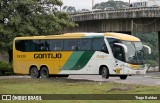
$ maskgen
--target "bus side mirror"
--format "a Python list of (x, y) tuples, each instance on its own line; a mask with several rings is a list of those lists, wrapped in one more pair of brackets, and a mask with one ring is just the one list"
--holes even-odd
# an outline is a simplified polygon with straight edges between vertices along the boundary
[(119, 43), (113, 43), (116, 45), (123, 47), (125, 53), (128, 53), (128, 49), (126, 45)]
[(148, 54), (151, 54), (151, 48), (149, 46), (145, 45), (142, 46), (147, 49), (148, 49)]

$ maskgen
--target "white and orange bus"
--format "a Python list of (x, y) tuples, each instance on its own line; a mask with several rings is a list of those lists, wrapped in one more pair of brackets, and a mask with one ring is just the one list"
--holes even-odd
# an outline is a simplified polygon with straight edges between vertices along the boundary
[(32, 78), (37, 78), (41, 76), (42, 78), (46, 78), (51, 75), (64, 76), (84, 74), (102, 75), (102, 78), (107, 78), (110, 76), (118, 76), (122, 79), (126, 79), (128, 75), (137, 74), (145, 74), (148, 67), (145, 63), (144, 54), (144, 48), (150, 55), (151, 51), (150, 46), (143, 45), (139, 38), (129, 35), (125, 34), (108, 32), (109, 33), (69, 33), (61, 35), (37, 36), (22, 37), (18, 37), (14, 39), (13, 48), (13, 65), (14, 73), (23, 74), (30, 74)]

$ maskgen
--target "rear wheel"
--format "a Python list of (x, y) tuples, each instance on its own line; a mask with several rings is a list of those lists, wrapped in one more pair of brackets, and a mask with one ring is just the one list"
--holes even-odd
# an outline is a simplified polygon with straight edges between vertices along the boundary
[(40, 71), (40, 76), (43, 78), (48, 78), (49, 76), (49, 72), (47, 67), (42, 67), (42, 69)]
[(122, 75), (121, 74), (120, 79), (125, 80), (127, 77), (127, 75)]
[(32, 67), (30, 71), (31, 78), (39, 78), (40, 76), (39, 72), (37, 68), (38, 67)]
[(108, 79), (109, 77), (109, 71), (107, 67), (102, 67), (101, 73), (102, 77), (103, 78)]

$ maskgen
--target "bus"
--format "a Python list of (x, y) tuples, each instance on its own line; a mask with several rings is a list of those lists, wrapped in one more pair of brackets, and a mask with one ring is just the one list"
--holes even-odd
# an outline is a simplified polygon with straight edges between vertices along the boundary
[(146, 59), (145, 60), (145, 55), (151, 54), (151, 50), (149, 46), (143, 45), (140, 39), (134, 36), (120, 33), (106, 32), (108, 33), (68, 33), (61, 35), (38, 36), (18, 37), (15, 38), (13, 44), (13, 65), (14, 73), (19, 74), (24, 74), (29, 75), (33, 78), (47, 78), (50, 76), (62, 76), (67, 77), (70, 75), (101, 75), (102, 77), (107, 79), (111, 76), (117, 76), (121, 79), (126, 79), (128, 75), (139, 74), (145, 74), (148, 68), (145, 63)]

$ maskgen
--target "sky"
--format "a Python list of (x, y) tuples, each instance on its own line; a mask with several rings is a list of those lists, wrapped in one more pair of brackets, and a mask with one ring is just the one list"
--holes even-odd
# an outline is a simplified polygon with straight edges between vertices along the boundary
[[(62, 5), (67, 6), (74, 6), (77, 10), (80, 9), (87, 8), (85, 9), (90, 9), (91, 11), (92, 5), (92, 0), (63, 0), (61, 1), (65, 4)], [(102, 2), (105, 2), (109, 0), (94, 0), (94, 4)], [(120, 1), (129, 2), (129, 0), (119, 0)], [(130, 0), (132, 2), (139, 1), (141, 0)], [(118, 1), (118, 0), (117, 0), (117, 1)]]

